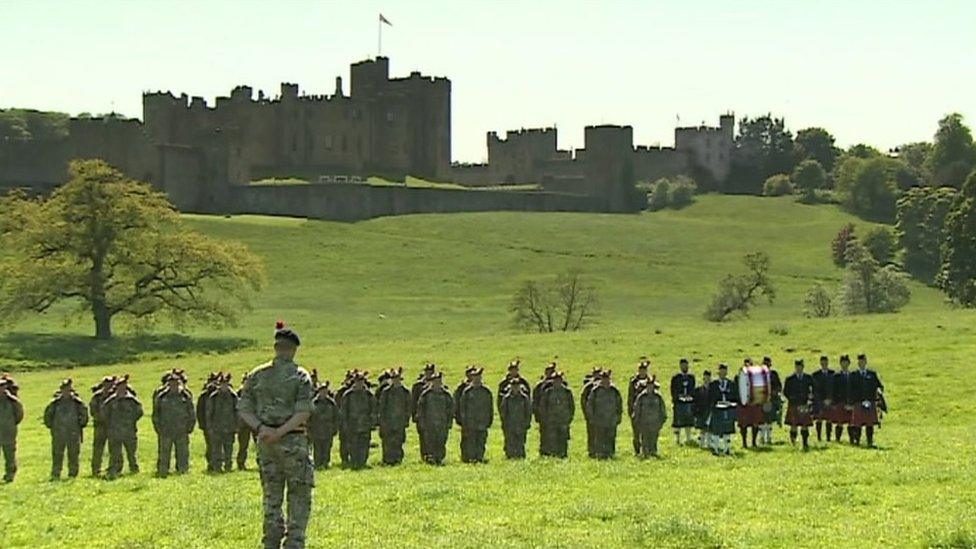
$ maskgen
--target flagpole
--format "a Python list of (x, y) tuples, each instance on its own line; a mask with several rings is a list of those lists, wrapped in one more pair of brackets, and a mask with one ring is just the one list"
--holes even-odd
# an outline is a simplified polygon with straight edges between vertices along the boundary
[(378, 52), (377, 57), (382, 57), (382, 21), (379, 17), (377, 20), (378, 30)]

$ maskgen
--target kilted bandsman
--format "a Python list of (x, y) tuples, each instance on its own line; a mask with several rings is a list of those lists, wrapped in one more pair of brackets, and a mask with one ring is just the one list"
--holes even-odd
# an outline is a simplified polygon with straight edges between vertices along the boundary
[[(737, 420), (742, 441), (743, 448), (748, 447), (747, 438), (747, 431), (751, 428), (751, 434), (752, 446), (756, 448), (757, 442), (757, 436), (759, 431), (765, 423), (765, 417), (764, 404), (741, 403), (738, 407), (737, 412)], [(744, 368), (752, 367), (754, 364), (751, 358), (746, 358), (743, 363)], [(737, 375), (734, 385), (738, 386), (738, 377)]]
[(820, 369), (812, 374), (814, 385), (813, 414), (818, 442), (822, 442), (822, 435), (824, 424), (826, 424), (826, 437), (827, 443), (831, 441), (833, 428), (832, 423), (832, 401), (833, 391), (832, 386), (835, 373), (829, 366), (829, 358), (824, 354), (820, 359)]
[(679, 372), (671, 378), (670, 391), (673, 407), (673, 420), (672, 424), (677, 444), (681, 444), (680, 432), (683, 428), (685, 434), (685, 444), (692, 441), (692, 428), (695, 424), (694, 400), (695, 384), (695, 376), (689, 372), (689, 361), (683, 357), (679, 362)]
[(710, 442), (710, 436), (708, 430), (708, 423), (710, 412), (710, 408), (709, 393), (711, 381), (711, 372), (705, 369), (702, 374), (702, 384), (695, 388), (693, 402), (695, 418), (695, 426), (699, 432), (698, 439), (699, 447), (703, 449), (709, 446)]
[(774, 369), (772, 359), (767, 356), (763, 358), (763, 364), (769, 369), (770, 377), (770, 401), (762, 407), (763, 411), (763, 422), (760, 427), (760, 431), (763, 444), (768, 445), (772, 445), (773, 424), (782, 425), (782, 419), (783, 397), (782, 395), (783, 387), (779, 373)]
[(867, 358), (865, 354), (858, 354), (858, 371), (852, 375), (851, 390), (852, 399), (854, 404), (851, 421), (853, 440), (854, 444), (860, 445), (862, 427), (866, 432), (868, 446), (874, 447), (874, 428), (880, 424), (879, 407), (884, 411), (883, 391), (884, 387), (875, 371), (867, 368)]
[(852, 409), (851, 387), (852, 375), (850, 368), (851, 361), (849, 355), (844, 354), (839, 357), (840, 369), (834, 376), (832, 387), (832, 410), (831, 419), (835, 427), (835, 441), (840, 442), (844, 426), (847, 426), (848, 438), (853, 444), (851, 421)]
[(804, 360), (795, 360), (795, 373), (787, 377), (784, 388), (784, 393), (788, 401), (788, 406), (786, 422), (790, 427), (790, 443), (795, 445), (798, 428), (802, 436), (803, 449), (808, 450), (809, 427), (813, 424), (811, 414), (814, 395), (814, 384), (812, 376), (804, 374)]
[(731, 380), (727, 378), (728, 366), (723, 363), (718, 366), (718, 379), (712, 381), (709, 387), (709, 430), (711, 437), (711, 447), (714, 455), (731, 455), (731, 445), (730, 438), (736, 431), (736, 410), (738, 397), (737, 390)]

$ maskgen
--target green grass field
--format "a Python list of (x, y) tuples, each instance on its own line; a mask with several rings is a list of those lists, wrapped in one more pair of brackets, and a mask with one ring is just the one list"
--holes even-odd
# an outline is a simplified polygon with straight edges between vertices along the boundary
[[(641, 461), (630, 455), (630, 427), (625, 421), (618, 433), (618, 459), (606, 463), (586, 459), (584, 426), (578, 413), (568, 461), (536, 458), (537, 431), (529, 431), (530, 460), (511, 463), (503, 459), (500, 426), (489, 433), (488, 465), (460, 465), (457, 432), (451, 432), (447, 467), (432, 468), (419, 463), (415, 432), (408, 432), (407, 463), (400, 467), (318, 472), (309, 546), (705, 547), (732, 546), (851, 547), (976, 545), (976, 466), (973, 461), (972, 339), (976, 313), (947, 307), (938, 291), (915, 284), (911, 303), (898, 315), (803, 319), (802, 295), (817, 280), (836, 286), (843, 273), (829, 261), (829, 240), (850, 217), (832, 206), (807, 206), (783, 199), (703, 196), (690, 208), (637, 215), (489, 213), (390, 217), (352, 224), (256, 217), (189, 217), (192, 226), (211, 235), (244, 241), (266, 259), (270, 284), (236, 328), (161, 327), (152, 335), (128, 333), (107, 346), (92, 343), (85, 318), (64, 322), (58, 317), (28, 319), (0, 334), (0, 367), (16, 370), (27, 412), (19, 440), (21, 469), (15, 484), (0, 487), (0, 547), (244, 547), (257, 545), (261, 527), (260, 488), (255, 471), (216, 476), (203, 474), (202, 435), (193, 433), (190, 476), (154, 479), (155, 437), (147, 417), (139, 433), (142, 474), (110, 482), (87, 478), (90, 430), (82, 454), (82, 479), (49, 483), (50, 441), (41, 421), (42, 408), (62, 377), (72, 376), (85, 389), (104, 374), (130, 372), (141, 395), (149, 395), (162, 370), (179, 366), (188, 369), (194, 393), (209, 370), (226, 369), (239, 374), (267, 358), (274, 320), (285, 318), (304, 338), (298, 362), (334, 380), (347, 368), (379, 369), (403, 363), (411, 380), (424, 360), (437, 361), (454, 386), (467, 363), (484, 364), (492, 388), (509, 360), (520, 355), (531, 379), (557, 354), (577, 394), (582, 374), (595, 364), (612, 365), (622, 386), (643, 353), (651, 356), (655, 373), (669, 378), (682, 355), (694, 359), (695, 374), (722, 361), (739, 364), (743, 356), (771, 355), (784, 376), (797, 356), (815, 365), (817, 355), (866, 352), (885, 383), (890, 409), (874, 450), (822, 444), (805, 454), (790, 447), (782, 430), (772, 451), (738, 450), (733, 458), (716, 458), (695, 448), (677, 447), (669, 433), (662, 433), (662, 460)], [(554, 274), (576, 266), (593, 278), (601, 291), (602, 313), (597, 324), (577, 334), (519, 334), (512, 328), (506, 306), (521, 279)], [(721, 274), (739, 270), (743, 253), (768, 251), (779, 296), (773, 305), (762, 305), (746, 320), (716, 326), (700, 316)]]

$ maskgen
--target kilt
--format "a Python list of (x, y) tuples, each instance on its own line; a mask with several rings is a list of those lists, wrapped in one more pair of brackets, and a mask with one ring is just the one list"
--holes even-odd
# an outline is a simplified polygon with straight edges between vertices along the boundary
[(768, 424), (781, 424), (782, 412), (782, 398), (779, 394), (774, 394), (769, 403), (763, 405), (763, 423)]
[(764, 415), (762, 405), (754, 404), (747, 404), (738, 407), (738, 421), (739, 427), (757, 427), (763, 423)]
[(850, 424), (851, 422), (852, 411), (847, 409), (845, 404), (833, 404), (830, 411), (830, 421), (835, 424), (839, 425), (846, 424)]
[(695, 428), (702, 430), (707, 430), (709, 426), (709, 412), (704, 413), (695, 415)]
[(865, 408), (861, 403), (855, 405), (851, 416), (851, 426), (857, 427), (866, 426), (874, 426), (880, 424), (877, 408), (875, 403), (871, 402), (869, 407)]
[(807, 427), (813, 425), (811, 413), (809, 411), (805, 412), (800, 410), (800, 406), (790, 404), (788, 407), (785, 423), (790, 426)]
[(815, 400), (813, 403), (812, 418), (815, 420), (821, 420), (832, 421), (833, 408), (832, 405), (828, 405), (823, 401), (819, 401)]
[(678, 402), (674, 404), (672, 428), (680, 428), (691, 427), (695, 425), (695, 417), (693, 403), (691, 402)]
[(727, 408), (723, 409), (717, 408), (712, 408), (709, 420), (709, 431), (715, 435), (730, 435), (736, 433), (736, 428), (735, 424), (736, 418), (736, 408)]

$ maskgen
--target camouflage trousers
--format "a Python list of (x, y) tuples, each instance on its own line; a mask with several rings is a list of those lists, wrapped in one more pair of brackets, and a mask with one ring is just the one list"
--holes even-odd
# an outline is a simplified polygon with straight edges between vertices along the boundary
[(641, 446), (639, 455), (642, 457), (656, 456), (658, 452), (657, 448), (660, 430), (660, 427), (654, 428), (642, 427), (635, 425), (635, 427), (639, 433)]
[(116, 477), (122, 472), (123, 466), (123, 449), (128, 462), (130, 473), (138, 473), (139, 469), (137, 457), (137, 436), (135, 432), (128, 435), (108, 437), (109, 463), (107, 474), (110, 479)]
[(76, 477), (79, 472), (79, 459), (81, 439), (80, 438), (80, 433), (56, 433), (52, 432), (52, 470), (51, 474), (52, 478), (59, 478), (61, 475), (65, 454), (67, 454), (68, 462), (68, 473), (69, 477)]
[(594, 451), (594, 457), (600, 459), (608, 459), (615, 456), (616, 445), (617, 425), (603, 425), (595, 423), (593, 425)]
[(92, 476), (97, 476), (101, 474), (102, 464), (103, 458), (107, 443), (107, 433), (105, 428), (96, 425), (93, 430), (93, 444), (91, 462)]
[(368, 460), (369, 451), (371, 436), (371, 431), (368, 430), (363, 432), (346, 432), (346, 441), (348, 456), (348, 465), (354, 468), (360, 468), (365, 467)]
[(5, 436), (0, 438), (0, 450), (3, 454), (4, 460), (4, 473), (3, 480), (7, 482), (12, 482), (17, 471), (16, 448), (16, 440), (15, 436)]
[(236, 456), (237, 468), (240, 470), (244, 470), (246, 466), (249, 445), (253, 437), (253, 433), (246, 425), (239, 428), (237, 432), (238, 447), (237, 458)]
[(234, 454), (233, 450), (236, 430), (234, 431), (211, 431), (211, 444), (212, 458), (214, 471), (231, 471), (233, 466)]
[(335, 435), (335, 431), (329, 431), (322, 433), (315, 433), (310, 436), (314, 452), (314, 464), (315, 468), (326, 468), (330, 465), (333, 442)]
[[(284, 548), (301, 548), (305, 546), (306, 530), (311, 509), (312, 489), (314, 485), (314, 469), (309, 453), (307, 436), (303, 433), (290, 433), (275, 444), (257, 443), (258, 455), (258, 462), (263, 494), (263, 546), (268, 549), (279, 549), (284, 541)], [(286, 496), (288, 503), (287, 523), (282, 508)]]
[(438, 464), (442, 464), (446, 457), (446, 445), (450, 427), (438, 427), (424, 427), (425, 451), (424, 460), (429, 463)]
[(632, 438), (634, 453), (636, 455), (640, 455), (642, 448), (642, 434), (641, 430), (635, 421), (631, 420), (632, 434)]
[(518, 429), (511, 427), (503, 427), (504, 441), (504, 450), (507, 459), (524, 459), (526, 456), (525, 444), (526, 445), (527, 430), (523, 429)]
[(540, 455), (545, 456), (564, 458), (568, 457), (568, 441), (570, 436), (569, 425), (547, 425), (543, 428), (540, 428)]
[(466, 429), (462, 427), (461, 434), (460, 448), (461, 452), (461, 460), (465, 463), (480, 462), (484, 461), (485, 449), (488, 432), (487, 430), (473, 429)]
[(380, 436), (382, 444), (383, 463), (387, 465), (395, 465), (401, 463), (404, 458), (403, 446), (405, 442), (406, 434), (406, 428), (399, 428), (385, 429), (380, 427)]
[(163, 433), (158, 433), (157, 475), (162, 476), (167, 476), (170, 470), (171, 457), (175, 457), (175, 464), (177, 472), (183, 474), (187, 473), (189, 469), (189, 435), (185, 433), (180, 435), (175, 435)]

